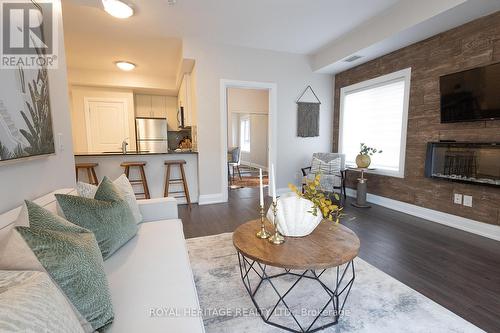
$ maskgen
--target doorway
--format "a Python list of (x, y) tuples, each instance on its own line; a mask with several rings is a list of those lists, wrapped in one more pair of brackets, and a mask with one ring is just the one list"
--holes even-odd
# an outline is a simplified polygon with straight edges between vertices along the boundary
[[(263, 183), (266, 188), (269, 182), (268, 172), (271, 164), (276, 164), (274, 149), (275, 145), (276, 99), (276, 84), (254, 82), (221, 80), (221, 101), (223, 116), (223, 131), (224, 172), (225, 176), (223, 184), (227, 202), (228, 198), (251, 196), (259, 187), (259, 170), (263, 171)], [(231, 196), (227, 195), (231, 190)]]
[(269, 91), (265, 89), (235, 88), (227, 88), (228, 146), (228, 179), (230, 191), (245, 188), (254, 188), (259, 186), (259, 170), (262, 169), (263, 175), (263, 185), (267, 187), (268, 183), (268, 143)]

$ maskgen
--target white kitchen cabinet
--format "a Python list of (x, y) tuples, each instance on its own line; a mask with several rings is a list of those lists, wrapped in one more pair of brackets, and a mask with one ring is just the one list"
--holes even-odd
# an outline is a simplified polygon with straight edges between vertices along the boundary
[(195, 125), (193, 122), (193, 97), (191, 77), (189, 74), (184, 74), (180, 87), (178, 95), (178, 108), (183, 107), (184, 111), (184, 126), (191, 126)]
[(166, 103), (166, 96), (152, 95), (151, 98), (151, 111), (152, 117), (157, 118), (166, 118), (167, 116)]
[(136, 117), (157, 118), (167, 118), (167, 105), (166, 100), (167, 96), (156, 95), (136, 94), (135, 97), (135, 111)]
[(173, 96), (166, 96), (166, 106), (167, 118), (168, 130), (171, 131), (177, 131), (178, 129), (178, 106), (177, 97)]
[(151, 117), (152, 100), (151, 95), (147, 95), (137, 94), (133, 97), (135, 97), (135, 113), (136, 117)]

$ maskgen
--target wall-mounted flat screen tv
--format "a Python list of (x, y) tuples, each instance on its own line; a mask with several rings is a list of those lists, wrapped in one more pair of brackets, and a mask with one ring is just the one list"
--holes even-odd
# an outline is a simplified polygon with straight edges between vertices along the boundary
[(445, 123), (489, 120), (500, 119), (500, 63), (476, 68), (451, 74), (440, 77), (441, 109), (441, 122)]

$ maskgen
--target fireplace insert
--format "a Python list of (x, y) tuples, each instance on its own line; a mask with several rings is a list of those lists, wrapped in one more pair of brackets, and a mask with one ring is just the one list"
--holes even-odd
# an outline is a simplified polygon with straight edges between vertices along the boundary
[(425, 176), (431, 178), (436, 178), (454, 181), (485, 185), (500, 186), (500, 142), (486, 143), (458, 142), (430, 142), (427, 146), (427, 153), (425, 169)]

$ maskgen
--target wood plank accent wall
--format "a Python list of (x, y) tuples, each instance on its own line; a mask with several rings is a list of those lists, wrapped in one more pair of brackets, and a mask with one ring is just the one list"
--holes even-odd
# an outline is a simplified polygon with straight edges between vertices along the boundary
[[(500, 121), (492, 121), (446, 124), (440, 124), (440, 105), (439, 76), (500, 61), (500, 11), (424, 40), (338, 74), (335, 78), (334, 135), (333, 142), (334, 151), (338, 151), (340, 88), (409, 67), (412, 68), (408, 121), (405, 179), (375, 175), (368, 175), (368, 189), (370, 193), (416, 205), (492, 224), (500, 225), (500, 188), (457, 183), (426, 178), (424, 174), (424, 164), (426, 156), (426, 143), (431, 141), (446, 140), (491, 142), (500, 140)], [(454, 192), (473, 196), (473, 208), (453, 204), (452, 199)], [(357, 175), (349, 171), (347, 186), (354, 188)]]

